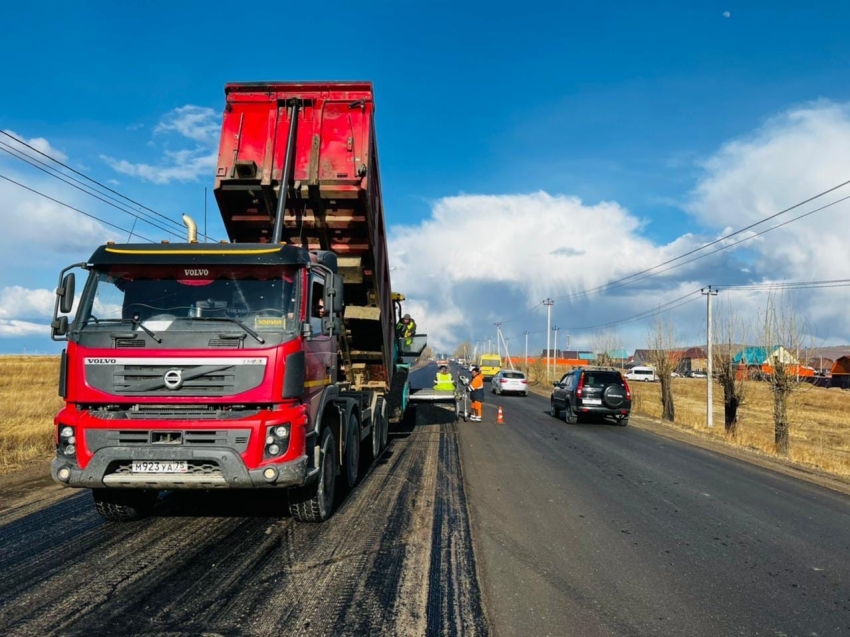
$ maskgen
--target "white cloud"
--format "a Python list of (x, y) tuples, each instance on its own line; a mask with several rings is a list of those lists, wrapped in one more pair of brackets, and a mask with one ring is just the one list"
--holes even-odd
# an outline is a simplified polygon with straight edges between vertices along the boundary
[(186, 182), (195, 180), (204, 175), (208, 176), (214, 174), (218, 155), (199, 149), (176, 151), (165, 151), (161, 162), (156, 165), (141, 163), (132, 163), (126, 160), (120, 160), (101, 154), (102, 159), (116, 172), (157, 184), (167, 184), (173, 181)]
[(201, 177), (213, 175), (217, 160), (217, 147), (220, 124), (219, 114), (214, 109), (192, 105), (187, 105), (175, 109), (166, 114), (154, 129), (154, 136), (158, 138), (175, 138), (184, 144), (187, 139), (195, 143), (192, 147), (176, 149), (164, 148), (162, 155), (156, 162), (133, 162), (101, 154), (101, 159), (116, 172), (157, 184), (194, 181)]
[[(11, 130), (5, 130), (5, 132), (14, 137), (23, 141), (30, 146), (47, 155), (61, 162), (67, 162), (68, 158), (66, 154), (52, 146), (45, 138), (41, 137), (30, 138), (28, 139)], [(0, 140), (4, 143), (12, 147), (16, 150), (29, 156), (33, 154), (30, 149), (16, 141), (4, 135)]]
[(17, 319), (50, 318), (53, 312), (55, 297), (54, 291), (44, 289), (28, 289), (18, 285), (14, 285), (0, 289), (0, 319)]
[(219, 114), (215, 109), (193, 105), (186, 105), (170, 111), (159, 123), (154, 130), (154, 134), (163, 133), (173, 131), (200, 144), (209, 147), (217, 144), (220, 130), (220, 121)]
[[(654, 265), (699, 243), (698, 238), (687, 234), (668, 245), (657, 246), (640, 235), (644, 223), (614, 201), (588, 205), (574, 197), (554, 196), (542, 192), (525, 195), (464, 195), (442, 199), (434, 204), (431, 218), (416, 226), (397, 226), (390, 229), (391, 262), (397, 269), (393, 273), (393, 287), (411, 299), (408, 308), (436, 347), (447, 348), (462, 338), (476, 338), (494, 334), (493, 322), (515, 316), (547, 297), (561, 297), (589, 289)], [(682, 294), (687, 285), (688, 269), (652, 281), (656, 293), (645, 294), (645, 284), (613, 296), (558, 302), (553, 315), (561, 325), (594, 325), (639, 312)], [(527, 316), (523, 325), (536, 328), (545, 323), (545, 311)], [(669, 297), (656, 292), (665, 279)], [(505, 325), (505, 331), (527, 328)]]
[[(118, 238), (117, 233), (94, 220), (6, 181), (0, 181), (0, 201), (3, 201), (4, 223), (3, 231), (0, 235), (0, 253), (8, 266), (21, 265), (18, 256), (35, 252), (61, 253), (68, 254), (90, 253), (95, 245)], [(27, 178), (15, 180), (29, 185), (42, 192), (55, 193), (53, 183), (43, 180), (39, 181)], [(85, 211), (85, 205), (63, 194), (60, 198)]]
[(27, 336), (41, 336), (48, 337), (50, 333), (50, 329), (49, 325), (38, 324), (27, 321), (0, 319), (0, 338), (15, 338)]
[[(703, 163), (703, 173), (692, 193), (687, 209), (704, 224), (715, 227), (739, 228), (767, 217), (830, 188), (850, 178), (850, 105), (820, 101), (793, 108), (768, 121), (749, 136), (728, 142)], [(850, 269), (850, 252), (845, 248), (850, 234), (850, 204), (849, 200), (801, 219), (744, 244), (752, 254), (751, 273), (756, 280), (793, 281), (842, 279)], [(850, 294), (845, 288), (831, 288), (803, 296), (798, 292), (793, 296), (806, 299), (805, 310), (814, 330), (823, 337), (850, 340), (843, 309), (850, 300)], [(850, 185), (838, 190), (753, 229), (758, 232), (850, 194)]]

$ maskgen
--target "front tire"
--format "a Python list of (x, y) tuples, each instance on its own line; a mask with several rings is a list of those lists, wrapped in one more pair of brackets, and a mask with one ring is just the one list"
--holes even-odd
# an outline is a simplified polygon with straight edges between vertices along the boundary
[(158, 495), (157, 491), (129, 489), (94, 489), (92, 493), (96, 508), (101, 517), (110, 522), (126, 522), (138, 520), (149, 515), (155, 504)]
[(550, 410), (549, 412), (550, 416), (555, 417), (553, 418), (558, 418), (560, 414), (560, 410), (557, 407), (555, 402), (553, 398), (551, 399), (550, 400)]
[(312, 484), (302, 487), (290, 489), (289, 496), (289, 510), (293, 518), (300, 522), (316, 523), (325, 521), (332, 515), (334, 508), (336, 473), (336, 442), (330, 428), (325, 428), (322, 434), (320, 446), (320, 470), (316, 481)]

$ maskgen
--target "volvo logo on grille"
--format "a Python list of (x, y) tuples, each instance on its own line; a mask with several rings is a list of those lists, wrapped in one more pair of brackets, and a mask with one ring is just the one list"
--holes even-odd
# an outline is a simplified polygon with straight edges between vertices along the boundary
[(182, 370), (177, 369), (171, 369), (166, 372), (163, 377), (165, 385), (169, 390), (178, 390), (183, 384)]

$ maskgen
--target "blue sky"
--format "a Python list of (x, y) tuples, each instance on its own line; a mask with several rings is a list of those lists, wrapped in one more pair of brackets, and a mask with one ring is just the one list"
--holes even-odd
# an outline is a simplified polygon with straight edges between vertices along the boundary
[[(648, 263), (688, 233), (710, 239), (728, 225), (693, 201), (695, 191), (727, 168), (706, 169), (706, 162), (720, 158), (725, 145), (757, 137), (790, 110), (814, 103), (843, 106), (848, 100), (848, 3), (730, 2), (625, 3), (405, 3), (393, 2), (260, 5), (241, 14), (233, 3), (202, 2), (86, 3), (86, 8), (57, 2), (6, 6), (0, 52), (5, 61), (0, 127), (29, 139), (42, 138), (76, 167), (171, 217), (186, 211), (202, 217), (203, 188), (212, 186), (212, 172), (158, 184), (113, 168), (120, 161), (157, 167), (200, 158), (210, 147), (161, 126), (187, 105), (219, 113), (225, 82), (271, 79), (369, 79), (374, 82), (385, 201), (389, 224), (403, 230), (421, 228), (442, 204), (449, 211), (466, 196), (550, 195), (576, 197), (589, 206), (612, 201), (640, 222), (632, 233)], [(476, 336), (474, 322), (503, 315), (502, 307), (527, 306), (522, 283), (466, 278), (474, 294), (435, 292), (408, 273), (398, 277), (423, 301), (418, 309), (444, 342)], [(33, 267), (5, 266), (0, 288), (52, 289), (59, 265), (86, 257), (85, 248), (76, 246), (53, 251)], [(574, 317), (597, 324), (643, 306), (630, 297), (565, 308), (562, 323)], [(41, 336), (0, 337), (0, 352), (50, 348)], [(84, 208), (127, 227), (127, 217), (90, 200)], [(494, 254), (476, 251), (474, 237), (468, 237), (473, 258), (467, 269), (489, 266)], [(553, 280), (551, 295), (580, 288), (580, 278)], [(628, 275), (630, 265), (647, 262), (632, 255), (610, 273)], [(581, 245), (584, 230), (567, 225), (568, 245)], [(819, 338), (850, 340), (850, 334), (818, 328)], [(211, 198), (211, 231), (223, 236)], [(640, 346), (637, 330), (622, 336), (631, 346)], [(700, 329), (693, 317), (685, 330), (695, 340)], [(657, 288), (674, 295), (682, 280)], [(434, 228), (436, 241), (457, 223)], [(54, 184), (51, 194), (66, 201), (67, 191)], [(13, 214), (20, 202), (7, 202), (7, 214)], [(717, 268), (741, 268), (727, 260)], [(477, 295), (474, 307), (463, 301)]]

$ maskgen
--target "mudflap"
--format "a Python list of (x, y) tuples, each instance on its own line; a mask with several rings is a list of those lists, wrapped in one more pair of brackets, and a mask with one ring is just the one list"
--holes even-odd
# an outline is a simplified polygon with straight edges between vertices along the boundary
[(409, 394), (409, 388), (408, 379), (410, 371), (408, 367), (399, 366), (394, 373), (391, 381), (390, 390), (387, 396), (387, 403), (390, 422), (397, 423), (402, 420), (407, 405)]

